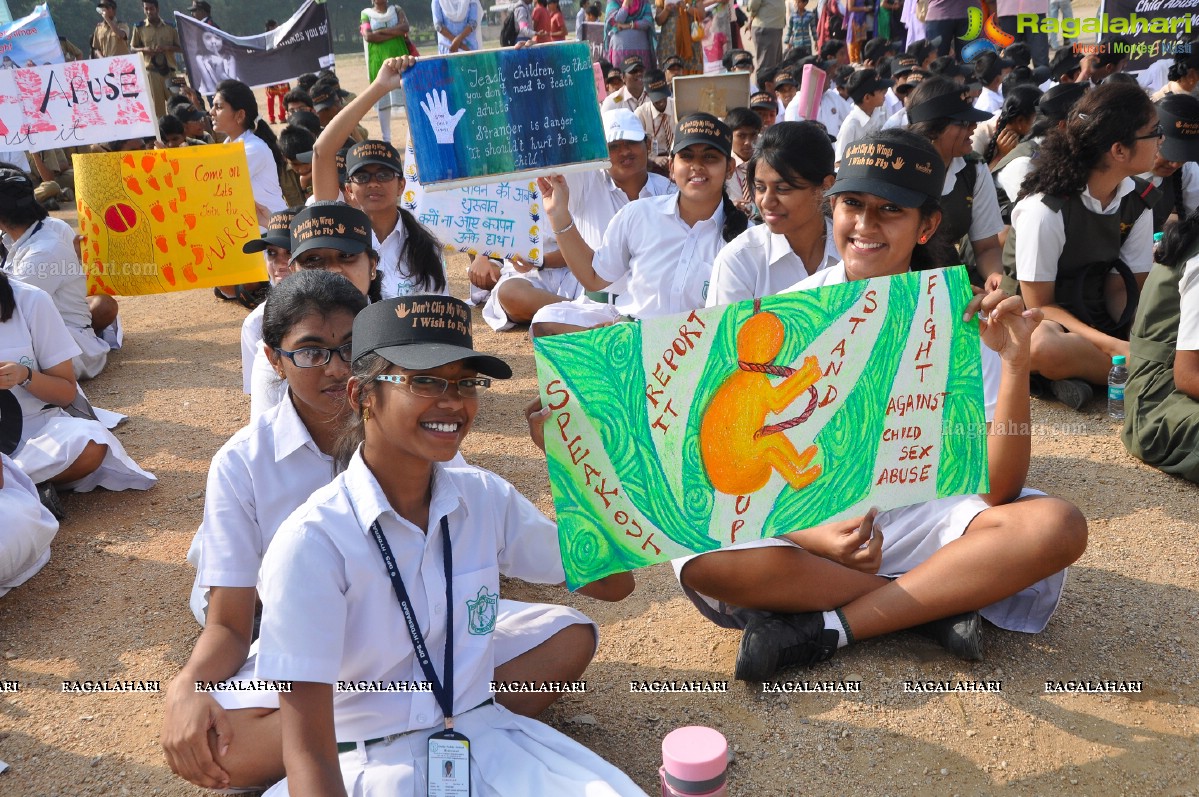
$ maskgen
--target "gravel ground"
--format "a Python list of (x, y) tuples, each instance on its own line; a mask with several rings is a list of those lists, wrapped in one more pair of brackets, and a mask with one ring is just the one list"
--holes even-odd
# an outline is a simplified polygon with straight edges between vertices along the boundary
[[(1090, 524), (1090, 548), (1070, 574), (1062, 604), (1046, 631), (1034, 637), (986, 628), (986, 662), (961, 664), (923, 640), (903, 634), (860, 644), (798, 679), (861, 681), (860, 693), (772, 695), (731, 682), (726, 694), (630, 695), (628, 682), (651, 679), (730, 680), (738, 635), (704, 621), (681, 594), (668, 565), (639, 571), (637, 592), (620, 604), (602, 604), (552, 588), (506, 582), (507, 597), (565, 602), (589, 613), (601, 626), (602, 640), (583, 694), (565, 695), (543, 719), (621, 766), (647, 791), (656, 792), (660, 738), (677, 726), (705, 723), (724, 732), (735, 752), (728, 792), (737, 795), (1066, 794), (1089, 795), (1199, 794), (1199, 675), (1197, 671), (1199, 491), (1128, 458), (1098, 399), (1082, 413), (1034, 401), (1036, 430), (1029, 484), (1080, 505)], [(172, 777), (157, 745), (163, 694), (64, 694), (63, 680), (159, 680), (163, 689), (185, 661), (199, 632), (186, 606), (193, 575), (184, 555), (200, 519), (210, 456), (248, 419), (248, 398), (241, 394), (238, 333), (245, 310), (199, 291), (121, 300), (127, 345), (86, 389), (96, 404), (130, 416), (118, 434), (133, 456), (160, 479), (151, 491), (73, 495), (49, 564), (38, 576), (0, 601), (0, 681), (19, 681), (19, 691), (0, 694), (0, 757), (12, 767), (0, 777), (0, 795), (195, 795), (202, 791)], [(530, 344), (522, 333), (494, 334), (476, 317), (476, 346), (508, 358), (517, 374), (490, 394), (463, 452), (470, 461), (504, 475), (548, 513), (553, 512), (543, 458), (528, 440), (520, 409), (536, 388)], [(1046, 694), (1044, 682), (1071, 679), (1144, 681), (1140, 694)], [(1003, 683), (999, 693), (933, 694), (904, 692), (907, 680), (991, 680)], [(466, 296), (464, 255), (449, 258), (453, 294)], [(366, 78), (358, 64), (342, 70), (347, 88), (360, 91)]]

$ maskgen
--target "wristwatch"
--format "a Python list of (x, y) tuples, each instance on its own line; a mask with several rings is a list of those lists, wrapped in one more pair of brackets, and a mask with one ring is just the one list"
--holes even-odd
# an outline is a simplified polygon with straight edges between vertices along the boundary
[(32, 368), (27, 365), (27, 367), (29, 374), (25, 380), (17, 384), (18, 387), (26, 387), (31, 383), (34, 372)]

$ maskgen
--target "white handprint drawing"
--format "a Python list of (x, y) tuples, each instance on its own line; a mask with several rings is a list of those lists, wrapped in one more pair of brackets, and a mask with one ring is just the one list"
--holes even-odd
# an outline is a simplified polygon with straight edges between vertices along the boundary
[(459, 110), (452, 117), (449, 112), (446, 93), (443, 89), (440, 93), (436, 91), (426, 93), (425, 100), (418, 103), (432, 126), (438, 144), (454, 144), (454, 131), (460, 119), (466, 112), (465, 108)]

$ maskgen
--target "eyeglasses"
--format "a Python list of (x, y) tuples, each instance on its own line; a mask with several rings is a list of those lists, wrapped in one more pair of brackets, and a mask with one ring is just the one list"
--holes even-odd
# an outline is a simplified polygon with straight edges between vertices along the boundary
[(380, 183), (387, 183), (396, 179), (399, 175), (393, 170), (385, 168), (375, 172), (360, 171), (348, 177), (349, 181), (361, 185), (369, 184), (373, 180)]
[(351, 361), (352, 343), (347, 343), (337, 348), (307, 347), (292, 351), (285, 350), (281, 348), (275, 348), (276, 352), (290, 359), (297, 368), (313, 368), (325, 366), (331, 361), (332, 356), (335, 352), (342, 361), (347, 363)]
[(954, 119), (950, 119), (949, 121), (951, 125), (967, 128), (978, 124), (974, 121)]
[(1164, 137), (1164, 130), (1161, 124), (1157, 123), (1149, 133), (1142, 135), (1133, 137), (1134, 141), (1138, 140), (1159, 139)]
[(407, 385), (410, 392), (418, 396), (429, 398), (439, 397), (445, 393), (451, 383), (455, 385), (458, 395), (463, 398), (474, 398), (491, 385), (491, 379), (484, 377), (473, 377), (460, 379), (452, 382), (443, 378), (425, 375), (381, 375), (376, 377), (376, 381)]

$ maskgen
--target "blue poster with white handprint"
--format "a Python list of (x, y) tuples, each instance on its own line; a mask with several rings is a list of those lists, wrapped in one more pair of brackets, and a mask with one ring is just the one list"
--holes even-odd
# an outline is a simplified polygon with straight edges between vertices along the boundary
[(608, 167), (607, 148), (587, 44), (575, 42), (524, 48), (465, 53), (420, 60), (403, 74), (403, 86), (409, 111), (409, 123), (420, 177), (426, 191), (512, 180), (523, 181), (539, 175)]

